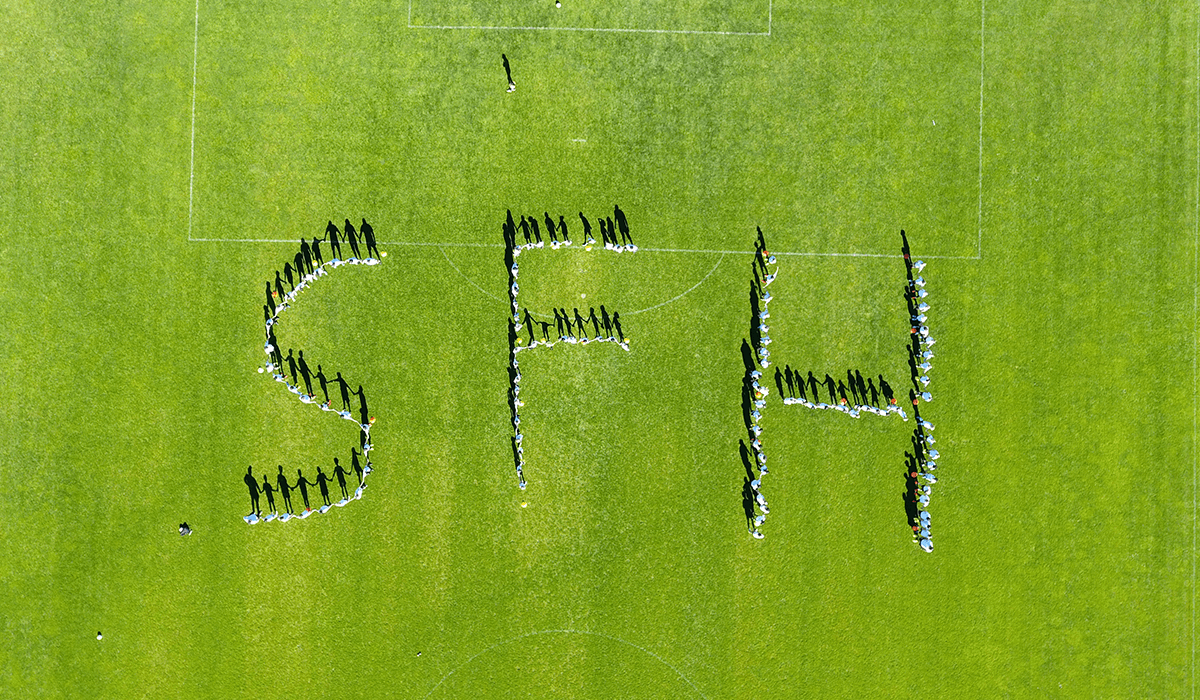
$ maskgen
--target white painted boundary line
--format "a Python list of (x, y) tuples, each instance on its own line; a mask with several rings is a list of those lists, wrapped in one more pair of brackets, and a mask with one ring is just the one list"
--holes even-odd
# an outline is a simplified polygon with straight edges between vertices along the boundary
[(768, 28), (766, 32), (744, 32), (705, 30), (643, 29), (629, 28), (573, 27), (527, 26), (445, 25), (412, 25), (412, 0), (408, 2), (408, 29), (458, 30), (507, 30), (530, 31), (565, 31), (588, 32), (629, 33), (711, 35), (736, 36), (771, 36), (773, 9), (773, 0), (769, 0), (768, 7)]
[(189, 175), (189, 199), (188, 222), (188, 241), (192, 240), (194, 189), (195, 137), (197, 77), (198, 55), (198, 36), (199, 0), (196, 0), (195, 11), (193, 63), (193, 87), (191, 107), (191, 129)]
[(978, 199), (977, 222), (977, 250), (976, 259), (982, 259), (982, 207), (983, 185), (983, 126), (984, 104), (984, 60), (985, 38), (985, 10), (986, 0), (981, 0), (980, 60), (980, 90), (979, 113), (979, 142), (978, 165)]
[(494, 649), (532, 636), (546, 634), (584, 634), (600, 637), (624, 644), (640, 651), (652, 657), (675, 672), (678, 677), (685, 682), (703, 699), (708, 697), (674, 666), (649, 650), (620, 638), (602, 633), (585, 630), (563, 629), (548, 629), (530, 632), (499, 642), (477, 653), (445, 674), (438, 682), (424, 697), (428, 698), (453, 674), (470, 664), (477, 658)]

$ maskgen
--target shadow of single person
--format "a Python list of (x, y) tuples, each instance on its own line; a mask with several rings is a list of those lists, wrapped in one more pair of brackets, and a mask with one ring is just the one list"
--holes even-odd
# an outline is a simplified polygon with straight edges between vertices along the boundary
[(747, 477), (748, 481), (756, 479), (754, 468), (754, 462), (749, 449), (744, 440), (739, 440), (739, 452)]
[(788, 390), (789, 397), (795, 397), (795, 386), (793, 372), (789, 365), (785, 365), (784, 372), (784, 376)]
[(365, 425), (369, 425), (369, 414), (364, 391), (362, 385), (358, 385), (358, 390), (353, 393), (359, 397), (359, 402), (360, 424)]
[[(846, 384), (849, 389), (854, 405), (860, 405), (866, 401), (860, 401), (860, 397), (857, 390), (857, 385), (852, 371), (848, 369), (847, 372), (847, 379)], [(841, 393), (845, 399), (845, 390)]]
[(289, 352), (286, 358), (286, 362), (287, 362), (292, 381), (292, 385), (295, 386), (299, 384), (298, 377), (297, 363), (293, 354), (293, 350), (289, 347)]
[(818, 389), (821, 383), (817, 380), (812, 371), (808, 371), (808, 382), (810, 389), (813, 403), (820, 403), (820, 397)]
[(307, 240), (301, 237), (300, 242), (300, 253), (303, 259), (306, 271), (310, 274), (314, 271), (313, 260), (310, 248)]
[(748, 530), (753, 532), (754, 528), (754, 492), (751, 483), (752, 479), (746, 477), (743, 482), (742, 497), (742, 503)]
[(619, 312), (614, 312), (612, 318), (613, 327), (616, 332), (618, 340), (624, 343), (625, 337), (624, 337), (619, 317)]
[(884, 379), (882, 375), (879, 375), (879, 385), (880, 391), (883, 395), (886, 402), (890, 405), (894, 402), (894, 393), (889, 383)]
[(610, 317), (604, 305), (601, 305), (601, 321), (605, 332), (605, 336), (610, 338), (613, 337), (613, 331)]
[(324, 374), (321, 365), (318, 364), (318, 369), (314, 376), (318, 379), (320, 387), (323, 393), (326, 404), (330, 403), (330, 400), (327, 389), (328, 379)]
[(749, 343), (744, 338), (741, 347), (741, 351), (744, 367), (745, 376), (749, 378), (749, 373), (755, 371), (757, 368), (754, 352)]
[(355, 259), (361, 258), (358, 244), (358, 240), (354, 226), (351, 223), (348, 218), (344, 220), (343, 234), (349, 244)]
[(744, 422), (748, 431), (751, 431), (754, 423), (752, 419), (751, 413), (753, 409), (752, 390), (748, 376), (743, 378), (742, 389), (742, 409)]
[(592, 231), (592, 227), (589, 220), (580, 211), (578, 215), (581, 220), (584, 229), (585, 245), (587, 245), (595, 241), (591, 233)]
[(586, 321), (592, 323), (594, 330), (594, 336), (598, 338), (601, 336), (600, 322), (596, 315), (595, 308), (589, 306), (590, 310), (589, 316)]
[(333, 473), (338, 483), (343, 499), (349, 499), (346, 482), (346, 477), (348, 473), (340, 464), (337, 458), (334, 458), (335, 467)]
[(530, 215), (527, 220), (532, 230), (535, 239), (535, 243), (538, 247), (542, 247), (544, 244), (542, 237), (541, 238), (540, 226), (536, 217), (532, 215)]
[(533, 242), (530, 233), (530, 226), (525, 216), (521, 215), (520, 219), (519, 228), (525, 240), (525, 245), (532, 245)]
[(828, 390), (830, 397), (830, 403), (834, 405), (838, 404), (838, 398), (836, 392), (836, 383), (828, 373), (825, 376), (824, 383)]
[[(784, 376), (780, 368), (776, 366), (774, 377), (777, 389), (781, 398), (784, 396), (784, 384), (783, 380)], [(789, 386), (791, 384), (789, 376)]]
[(360, 230), (364, 238), (368, 251), (368, 256), (374, 255), (377, 260), (380, 256), (373, 228), (363, 217)]
[(289, 484), (283, 472), (282, 466), (278, 464), (278, 473), (276, 479), (277, 489), (283, 498), (285, 510), (289, 514), (293, 512), (293, 507), (291, 501), (291, 491), (293, 487)]
[(298, 354), (298, 366), (305, 385), (307, 395), (312, 396), (313, 394), (311, 379), (313, 375), (310, 369), (306, 363), (303, 356), (303, 351), (301, 350)]
[(626, 244), (632, 244), (633, 240), (631, 236), (627, 220), (624, 212), (616, 205), (614, 205), (614, 215), (620, 232), (622, 237), (622, 242)]
[(756, 281), (752, 279), (749, 292), (749, 298), (751, 313), (750, 334), (750, 342), (754, 349), (762, 347), (761, 342), (762, 334), (759, 329), (759, 326), (766, 323), (766, 319), (761, 317), (760, 298)]
[(251, 513), (256, 514), (260, 512), (259, 499), (259, 485), (252, 473), (252, 466), (249, 466), (246, 474), (244, 477), (244, 482), (248, 487), (252, 508)]
[(340, 393), (344, 411), (350, 411), (349, 386), (339, 371), (333, 381), (339, 385)]
[(317, 470), (316, 484), (319, 488), (325, 506), (331, 505), (328, 489), (328, 485), (330, 481), (329, 477), (322, 470), (318, 465)]
[(359, 458), (359, 452), (354, 448), (351, 449), (351, 468), (356, 475), (360, 486), (364, 484), (364, 470)]
[(290, 286), (290, 291), (295, 291), (295, 282), (293, 268), (290, 262), (285, 262), (284, 271), (284, 275)]
[(566, 245), (571, 245), (571, 241), (569, 235), (566, 223), (564, 217), (560, 214), (558, 224), (558, 231), (562, 234), (563, 240)]
[(297, 480), (295, 486), (300, 490), (305, 509), (307, 511), (312, 510), (310, 504), (307, 487), (312, 486), (316, 484), (307, 480), (303, 475), (301, 469), (297, 468)]
[(339, 232), (336, 226), (329, 219), (326, 229), (326, 234), (329, 239), (331, 251), (331, 255), (334, 260), (341, 261), (341, 251), (338, 236)]
[(273, 513), (277, 512), (276, 510), (273, 487), (271, 485), (267, 476), (263, 474), (263, 481), (261, 485), (261, 490), (267, 496), (269, 513)]
[(871, 405), (878, 407), (879, 405), (879, 391), (875, 386), (872, 379), (868, 379), (866, 383), (867, 385), (867, 389), (870, 395)]
[(311, 244), (311, 249), (312, 255), (318, 266), (322, 266), (325, 262), (321, 253), (320, 244), (323, 239), (321, 238), (313, 237)]

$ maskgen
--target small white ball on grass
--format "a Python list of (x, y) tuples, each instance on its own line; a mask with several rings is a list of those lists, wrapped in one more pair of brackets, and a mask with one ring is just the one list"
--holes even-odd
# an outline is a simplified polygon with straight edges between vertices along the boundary
[(258, 373), (264, 373), (264, 371), (265, 371), (263, 367), (259, 367), (258, 369)]
[(522, 502), (521, 505), (522, 508), (526, 508), (528, 506), (528, 502)]
[(385, 251), (386, 252), (382, 252), (381, 255), (383, 257), (387, 257), (387, 252)]

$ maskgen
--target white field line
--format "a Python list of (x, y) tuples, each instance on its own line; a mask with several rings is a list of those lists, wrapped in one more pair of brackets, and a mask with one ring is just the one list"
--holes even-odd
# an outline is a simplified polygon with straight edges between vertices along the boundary
[(680, 299), (703, 284), (716, 270), (722, 261), (725, 255), (723, 253), (714, 266), (699, 282), (680, 294), (668, 300), (650, 307), (634, 311), (628, 312), (626, 316), (639, 314), (648, 311), (664, 306)]
[(743, 36), (771, 36), (773, 5), (773, 0), (769, 0), (768, 15), (768, 28), (766, 32), (746, 32), (702, 30), (650, 29), (624, 28), (584, 27), (515, 26), (461, 25), (412, 25), (412, 0), (408, 2), (408, 29), (458, 30), (506, 30), (529, 31), (564, 31), (587, 32), (632, 33)]
[(984, 91), (985, 10), (986, 0), (981, 0), (980, 60), (980, 89), (979, 112), (979, 141), (978, 164), (978, 199), (977, 222), (977, 259), (982, 259), (982, 206), (983, 184), (983, 147)]
[(191, 129), (189, 175), (189, 200), (188, 223), (188, 239), (192, 241), (193, 219), (194, 185), (195, 138), (197, 76), (198, 54), (198, 34), (199, 0), (196, 0), (195, 11), (193, 65), (193, 87), (191, 107)]
[(477, 653), (445, 674), (438, 682), (424, 697), (427, 698), (431, 695), (453, 674), (472, 663), (476, 659), (494, 649), (532, 636), (546, 634), (585, 634), (605, 638), (634, 648), (652, 657), (675, 672), (677, 676), (691, 687), (693, 691), (702, 698), (708, 697), (674, 666), (651, 651), (620, 638), (602, 633), (584, 630), (564, 629), (547, 629), (527, 633), (499, 642)]

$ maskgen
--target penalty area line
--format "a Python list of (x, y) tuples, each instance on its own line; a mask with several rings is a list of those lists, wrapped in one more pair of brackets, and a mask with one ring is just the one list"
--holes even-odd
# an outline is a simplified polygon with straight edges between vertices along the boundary
[(768, 27), (766, 32), (749, 32), (705, 30), (653, 29), (588, 27), (515, 26), (463, 25), (413, 25), (412, 20), (412, 0), (409, 0), (407, 24), (409, 29), (454, 30), (499, 30), (522, 31), (564, 31), (587, 32), (630, 33), (699, 35), (740, 36), (752, 37), (757, 36), (767, 37), (771, 36), (773, 12), (773, 0), (768, 1)]

